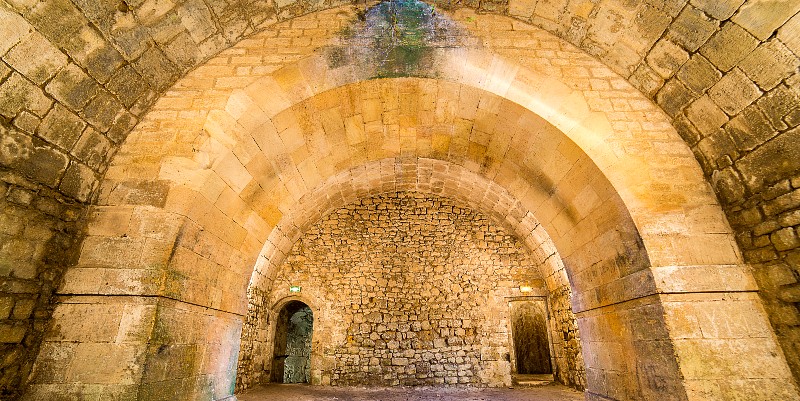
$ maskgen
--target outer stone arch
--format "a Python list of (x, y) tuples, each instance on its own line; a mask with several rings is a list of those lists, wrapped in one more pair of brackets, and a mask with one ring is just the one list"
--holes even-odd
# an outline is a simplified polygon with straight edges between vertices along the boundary
[[(303, 124), (292, 122), (287, 109), (308, 99), (335, 103), (337, 89), (352, 90), (361, 78), (350, 70), (330, 71), (318, 56), (283, 69), (232, 97), (225, 111), (211, 115), (204, 134), (184, 142), (181, 150), (148, 156), (158, 167), (154, 176), (129, 171), (136, 179), (120, 180), (119, 171), (108, 180), (78, 266), (71, 270), (61, 293), (79, 295), (145, 295), (159, 299), (154, 311), (195, 306), (211, 309), (191, 312), (195, 315), (210, 314), (214, 319), (230, 322), (227, 338), (237, 335), (236, 322), (243, 312), (242, 294), (259, 249), (283, 214), (311, 188), (339, 170), (395, 154), (426, 155), (425, 141), (413, 141), (410, 131), (396, 131), (385, 148), (358, 147), (353, 153), (316, 154), (300, 148), (335, 133), (325, 130), (306, 139), (300, 134)], [(469, 154), (472, 144), (490, 148), (470, 132), (460, 150), (452, 154), (467, 169), (479, 171), (513, 191), (539, 191), (544, 220), (552, 227), (551, 234), (564, 239), (577, 225), (625, 221), (633, 237), (604, 239), (620, 247), (582, 246), (605, 238), (588, 236), (573, 244), (563, 241), (563, 256), (593, 284), (592, 276), (602, 277), (600, 285), (583, 288), (577, 296), (587, 315), (605, 324), (588, 328), (603, 339), (632, 324), (628, 314), (612, 318), (602, 308), (634, 299), (617, 294), (648, 288), (618, 267), (629, 263), (608, 256), (628, 248), (648, 251), (649, 261), (638, 259), (629, 273), (644, 272), (640, 278), (656, 285), (649, 295), (657, 302), (650, 315), (666, 329), (652, 337), (638, 338), (640, 355), (664, 355), (644, 346), (662, 340), (671, 344), (680, 358), (702, 353), (697, 349), (711, 346), (714, 358), (730, 357), (717, 352), (725, 343), (716, 338), (696, 338), (696, 327), (685, 331), (685, 337), (672, 338), (670, 332), (683, 329), (677, 313), (695, 307), (693, 326), (707, 325), (713, 330), (719, 322), (701, 320), (715, 310), (749, 310), (751, 321), (766, 322), (727, 228), (713, 198), (695, 166), (680, 170), (687, 188), (661, 187), (659, 194), (670, 200), (660, 211), (642, 195), (654, 184), (668, 184), (667, 174), (675, 171), (658, 164), (658, 151), (649, 158), (614, 148), (621, 144), (601, 116), (580, 107), (580, 99), (549, 79), (545, 88), (520, 84), (526, 79), (543, 78), (518, 69), (502, 60), (479, 52), (457, 50), (447, 54), (448, 60), (471, 60), (441, 93), (479, 92), (470, 121), (484, 123), (477, 111), (501, 113), (510, 108), (538, 121), (534, 111), (555, 121), (555, 128), (542, 129), (548, 135), (568, 134), (572, 140), (555, 141), (560, 158), (542, 158), (544, 172), (515, 171), (516, 164), (490, 163), (484, 172), (483, 156)], [(712, 374), (683, 363), (667, 374), (655, 373), (653, 363), (631, 376), (613, 368), (622, 350), (586, 350), (598, 368), (590, 379), (590, 395), (615, 399), (649, 398), (673, 388), (676, 399), (693, 398), (708, 388), (723, 388), (728, 391), (780, 391), (792, 398), (780, 355), (766, 361), (780, 377), (758, 378), (767, 387), (740, 389), (735, 387), (741, 380), (726, 374)], [(134, 371), (120, 383), (102, 384), (103, 391), (125, 391), (122, 386), (139, 386), (146, 397), (162, 387), (171, 372)], [(548, 192), (552, 185), (537, 188), (525, 179), (557, 177), (556, 183), (593, 166), (601, 172), (596, 182), (570, 182), (571, 190)], [(123, 365), (142, 357), (153, 366), (167, 364), (172, 359), (133, 341)], [(199, 367), (181, 380), (196, 380), (196, 376), (210, 377), (212, 382), (229, 380), (230, 365), (216, 363)], [(774, 340), (769, 333), (734, 332), (738, 342), (750, 348), (774, 350)], [(210, 359), (219, 362), (217, 350), (227, 342), (209, 334), (191, 345), (209, 350)], [(123, 262), (107, 252), (133, 244), (140, 247), (141, 259)], [(69, 321), (95, 306), (66, 302), (57, 316)], [(569, 219), (573, 211), (592, 212), (595, 208), (612, 212), (613, 220)], [(417, 127), (413, 114), (432, 110), (408, 107), (413, 113), (395, 113), (399, 120), (409, 116), (405, 128)], [(201, 393), (210, 387), (213, 398), (226, 396), (224, 386), (203, 384), (193, 391)], [(273, 174), (250, 174), (252, 169), (265, 160), (272, 165)], [(497, 123), (507, 121), (496, 115), (490, 128), (475, 130), (480, 134), (498, 134)], [(417, 100), (429, 97), (424, 80), (406, 80), (418, 85)], [(171, 218), (170, 230), (153, 231), (154, 222)], [(321, 167), (307, 163), (311, 155), (329, 157)], [(698, 244), (721, 244), (711, 256), (701, 250)], [(720, 291), (734, 293), (733, 300), (707, 294)], [(143, 183), (157, 185), (155, 195), (137, 186)], [(37, 388), (45, 392), (62, 384), (45, 382)], [(661, 133), (667, 143), (677, 144), (674, 133)], [(717, 216), (704, 221), (693, 214), (700, 211)], [(291, 147), (291, 152), (278, 152), (267, 144)], [(594, 195), (575, 190), (589, 186), (597, 190)], [(74, 338), (71, 333), (54, 333), (56, 339)], [(393, 116), (391, 108), (379, 111), (377, 116)], [(678, 252), (685, 245), (694, 245), (694, 252)], [(158, 338), (169, 346), (176, 345), (171, 338)], [(706, 281), (691, 280), (698, 271)], [(701, 357), (699, 366), (715, 363)], [(628, 174), (637, 167), (641, 173), (631, 178)], [(120, 345), (110, 341), (94, 341), (98, 344)], [(117, 221), (130, 222), (123, 226), (114, 226)], [(574, 230), (576, 234), (599, 231)], [(210, 267), (193, 270), (200, 263)], [(682, 191), (697, 184), (699, 189)], [(652, 306), (643, 301), (636, 306)]]

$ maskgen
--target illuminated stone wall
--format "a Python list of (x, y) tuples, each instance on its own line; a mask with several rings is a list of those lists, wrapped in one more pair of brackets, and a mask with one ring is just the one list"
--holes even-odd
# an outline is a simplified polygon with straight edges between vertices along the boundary
[[(114, 371), (138, 371), (148, 358), (165, 366), (186, 366), (183, 353), (158, 353), (162, 345), (201, 349), (217, 360), (209, 374), (205, 363), (180, 378), (227, 398), (231, 347), (244, 309), (246, 284), (260, 247), (285, 255), (293, 244), (281, 236), (300, 223), (287, 217), (303, 197), (342, 170), (361, 168), (386, 157), (436, 158), (473, 171), (520, 200), (519, 204), (488, 198), (486, 211), (514, 219), (529, 211), (553, 237), (566, 266), (576, 290), (591, 395), (612, 399), (638, 399), (663, 392), (665, 379), (682, 395), (732, 393), (743, 399), (789, 399), (782, 353), (774, 348), (757, 288), (797, 378), (799, 355), (797, 179), (798, 42), (800, 0), (776, 4), (755, 0), (720, 5), (713, 2), (530, 2), (526, 0), (461, 4), (479, 8), (447, 11), (470, 36), (468, 52), (454, 51), (435, 81), (404, 78), (391, 82), (337, 72), (317, 50), (354, 21), (360, 9), (348, 7), (305, 14), (334, 2), (272, 5), (256, 1), (105, 2), (13, 0), (0, 4), (0, 164), (7, 187), (0, 249), (5, 313), (0, 396), (16, 396), (31, 376), (46, 400), (77, 395), (75, 388), (110, 394), (117, 385), (127, 393), (160, 386), (161, 375), (116, 378)], [(53, 356), (67, 355), (77, 341), (92, 355), (120, 355), (116, 337), (96, 335), (125, 318), (123, 308), (112, 307), (114, 320), (103, 312), (111, 294), (180, 301), (220, 311), (229, 326), (190, 338), (141, 335), (141, 348), (162, 342), (145, 358), (103, 359), (103, 364), (84, 363), (83, 354), (50, 366)], [(52, 295), (74, 239), (71, 220), (90, 204), (87, 240), (72, 250), (82, 255), (57, 294), (71, 296), (49, 325)], [(25, 375), (47, 327), (74, 327), (82, 336), (47, 333), (37, 375)], [(631, 266), (617, 263), (629, 244), (648, 255)], [(180, 385), (171, 399), (197, 400), (190, 387)], [(531, 112), (576, 142), (552, 135)], [(157, 323), (186, 334), (186, 328), (155, 315)], [(652, 304), (666, 304), (641, 314), (643, 298)], [(340, 193), (321, 192), (320, 199), (337, 199)], [(665, 370), (661, 356), (680, 365)], [(598, 169), (580, 168), (586, 160), (597, 163)], [(71, 211), (42, 210), (46, 203)], [(357, 189), (375, 179), (353, 180)], [(748, 282), (751, 265), (759, 287)], [(607, 213), (619, 205), (623, 218)], [(622, 225), (626, 236), (613, 236)]]
[[(302, 296), (309, 296), (322, 306), (315, 314), (314, 344), (324, 366), (311, 366), (321, 383), (337, 385), (375, 384), (394, 385), (468, 384), (486, 386), (510, 385), (510, 335), (508, 297), (524, 295), (519, 292), (520, 285), (532, 285), (535, 294), (544, 295), (543, 282), (536, 266), (515, 238), (480, 214), (445, 198), (410, 192), (398, 192), (363, 199), (329, 214), (316, 224), (296, 243), (278, 275), (271, 296), (264, 300), (268, 307), (285, 295), (290, 285), (302, 286)], [(239, 376), (245, 379), (260, 372), (250, 372), (240, 364)], [(275, 323), (248, 319), (246, 325), (267, 326)], [(262, 347), (260, 352), (269, 354), (269, 347)], [(263, 369), (269, 369), (270, 363), (262, 363)]]

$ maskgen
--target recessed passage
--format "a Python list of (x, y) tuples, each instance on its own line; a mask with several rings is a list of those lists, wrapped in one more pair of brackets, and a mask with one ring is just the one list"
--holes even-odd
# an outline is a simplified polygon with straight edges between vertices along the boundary
[(278, 316), (275, 338), (275, 346), (273, 364), (273, 382), (284, 383), (310, 383), (310, 365), (311, 345), (313, 326), (313, 313), (309, 306), (299, 301), (292, 301), (283, 306)]

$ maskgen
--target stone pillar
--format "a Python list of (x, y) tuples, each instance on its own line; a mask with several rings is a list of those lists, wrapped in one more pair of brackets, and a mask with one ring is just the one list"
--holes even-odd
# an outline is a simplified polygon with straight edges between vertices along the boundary
[(59, 291), (60, 299), (34, 369), (32, 383), (23, 400), (59, 400), (84, 399), (99, 396), (112, 399), (161, 400), (228, 400), (233, 394), (244, 303), (233, 294), (244, 297), (245, 271), (253, 266), (242, 251), (182, 215), (151, 206), (93, 207), (89, 225), (77, 265), (69, 270)]
[(652, 269), (664, 312), (664, 320), (668, 328), (689, 400), (728, 399), (800, 400), (800, 396), (784, 355), (770, 324), (765, 310), (757, 293), (758, 288), (747, 266), (741, 265), (707, 265), (703, 266), (667, 266)]
[(582, 294), (574, 300), (582, 336), (587, 373), (587, 400), (651, 399), (656, 400), (761, 399), (800, 400), (790, 371), (757, 294), (757, 286), (744, 265), (706, 265), (702, 266), (663, 266), (640, 271)]

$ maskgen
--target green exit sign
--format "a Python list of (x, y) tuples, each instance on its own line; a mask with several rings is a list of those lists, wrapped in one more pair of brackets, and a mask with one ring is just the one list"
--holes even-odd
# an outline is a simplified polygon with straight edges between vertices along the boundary
[(291, 286), (290, 288), (290, 292), (294, 293), (298, 293), (301, 292), (301, 286)]

